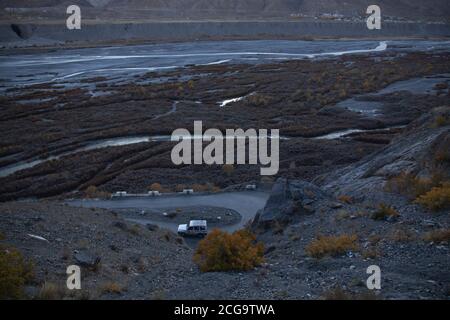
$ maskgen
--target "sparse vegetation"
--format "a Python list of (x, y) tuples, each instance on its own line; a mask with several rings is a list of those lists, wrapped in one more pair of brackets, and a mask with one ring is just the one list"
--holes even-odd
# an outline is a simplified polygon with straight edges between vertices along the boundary
[(354, 203), (353, 202), (353, 198), (350, 196), (346, 195), (342, 195), (337, 198), (340, 202), (342, 202), (348, 204)]
[(448, 116), (442, 115), (438, 115), (437, 117), (436, 115), (433, 126), (436, 127), (436, 128), (445, 126), (450, 124), (450, 118)]
[(424, 240), (428, 242), (440, 243), (443, 242), (450, 242), (450, 229), (448, 228), (446, 229), (440, 229), (431, 231), (426, 233), (423, 237)]
[(418, 197), (415, 202), (424, 206), (430, 210), (434, 211), (438, 211), (450, 208), (450, 183), (446, 183), (439, 187), (435, 187), (425, 194)]
[(200, 268), (201, 272), (240, 270), (249, 270), (257, 266), (263, 262), (263, 256), (264, 248), (262, 243), (256, 243), (256, 238), (253, 234), (246, 230), (241, 230), (237, 231), (232, 234), (215, 229), (205, 238), (200, 241), (194, 256), (194, 261)]
[(111, 197), (111, 194), (107, 192), (101, 191), (95, 186), (89, 186), (85, 191), (85, 197), (91, 199), (99, 198), (102, 199), (106, 199)]
[(128, 227), (128, 231), (132, 234), (136, 236), (139, 236), (141, 234), (142, 230), (140, 226), (136, 224), (134, 224)]
[(225, 174), (230, 175), (234, 172), (234, 166), (230, 164), (226, 164), (222, 166), (222, 170)]
[(386, 191), (391, 192), (402, 194), (410, 198), (411, 199), (415, 199), (421, 195), (423, 195), (434, 187), (439, 185), (442, 181), (441, 175), (436, 173), (430, 178), (422, 178), (418, 177), (413, 174), (409, 173), (402, 173), (397, 176), (392, 178), (387, 182), (385, 187)]
[(377, 220), (386, 220), (389, 218), (397, 218), (399, 215), (399, 213), (392, 207), (388, 205), (384, 204), (380, 204), (378, 210), (373, 213), (372, 218), (372, 219)]
[(108, 294), (106, 293), (113, 294), (121, 294), (124, 289), (121, 285), (115, 282), (106, 282), (101, 286), (100, 290), (102, 294)]
[(264, 106), (269, 104), (271, 100), (271, 98), (267, 96), (260, 94), (253, 94), (246, 97), (245, 102), (247, 105), (254, 106)]
[(355, 251), (359, 249), (358, 240), (357, 235), (350, 235), (344, 234), (337, 236), (320, 236), (318, 237), (306, 246), (305, 250), (308, 255), (314, 258), (320, 259), (326, 256), (336, 256), (344, 254), (350, 251)]
[(52, 282), (45, 282), (42, 286), (37, 297), (38, 300), (61, 300), (64, 298), (65, 294), (64, 289), (56, 284)]
[(380, 298), (372, 291), (367, 291), (360, 293), (354, 293), (344, 290), (340, 288), (335, 288), (329, 290), (322, 294), (321, 298), (324, 300), (377, 300)]
[(412, 231), (405, 228), (399, 228), (390, 232), (388, 236), (388, 239), (395, 242), (408, 242), (416, 240), (416, 236)]
[(362, 255), (364, 259), (375, 259), (380, 256), (380, 251), (375, 248), (371, 247), (362, 251)]
[(150, 190), (148, 191), (157, 191), (161, 193), (166, 193), (171, 191), (168, 188), (164, 187), (159, 183), (154, 183), (150, 185), (148, 189)]
[(0, 245), (0, 299), (17, 299), (24, 298), (24, 293), (23, 289), (25, 284), (31, 281), (34, 277), (33, 264), (25, 259), (21, 253), (17, 249)]

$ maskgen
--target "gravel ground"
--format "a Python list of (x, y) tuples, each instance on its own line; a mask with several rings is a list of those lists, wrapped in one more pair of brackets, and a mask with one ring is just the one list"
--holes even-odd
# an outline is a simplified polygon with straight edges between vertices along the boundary
[[(162, 229), (151, 231), (125, 222), (115, 214), (106, 210), (74, 208), (52, 202), (23, 203), (14, 202), (0, 204), (0, 229), (7, 239), (2, 241), (17, 248), (35, 263), (36, 280), (26, 288), (30, 297), (39, 296), (39, 289), (46, 281), (64, 287), (66, 279), (65, 269), (68, 265), (77, 264), (75, 257), (81, 252), (101, 259), (100, 267), (93, 270), (82, 267), (82, 291), (76, 293), (65, 291), (60, 294), (65, 298), (116, 299), (317, 299), (338, 287), (358, 295), (368, 294), (365, 285), (367, 267), (374, 264), (380, 266), (382, 271), (382, 288), (375, 297), (390, 299), (447, 299), (449, 294), (450, 264), (448, 243), (427, 243), (420, 238), (425, 232), (439, 228), (449, 228), (448, 214), (430, 215), (414, 205), (406, 205), (400, 211), (401, 217), (396, 222), (374, 221), (367, 215), (356, 212), (354, 207), (343, 206), (321, 214), (304, 216), (301, 221), (286, 228), (282, 232), (270, 229), (260, 234), (258, 238), (266, 244), (266, 263), (250, 272), (201, 273), (192, 261), (193, 250), (174, 234)], [(305, 255), (305, 246), (319, 233), (330, 234), (357, 233), (361, 250), (338, 257), (329, 257), (318, 260)], [(394, 235), (399, 229), (412, 235), (405, 241)], [(109, 293), (107, 288), (116, 283), (120, 289), (118, 293)], [(376, 257), (368, 258), (366, 254), (371, 248), (377, 251)], [(44, 237), (47, 241), (32, 238), (29, 234)]]

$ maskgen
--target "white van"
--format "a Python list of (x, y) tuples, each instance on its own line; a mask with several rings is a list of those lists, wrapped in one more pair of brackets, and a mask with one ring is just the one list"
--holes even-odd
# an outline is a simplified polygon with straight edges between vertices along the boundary
[(182, 224), (178, 226), (178, 234), (181, 236), (196, 236), (203, 237), (207, 235), (207, 221), (205, 220), (192, 220), (187, 224)]

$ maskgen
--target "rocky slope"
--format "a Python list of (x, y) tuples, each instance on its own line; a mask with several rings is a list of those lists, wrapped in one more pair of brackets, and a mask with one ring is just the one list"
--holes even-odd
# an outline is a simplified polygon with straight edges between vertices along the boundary
[[(244, 1), (234, 0), (229, 1), (209, 0), (171, 0), (167, 1), (157, 0), (79, 0), (69, 2), (85, 7), (90, 14), (103, 18), (111, 18), (115, 13), (115, 17), (126, 18), (154, 18), (159, 19), (170, 18), (174, 19), (187, 18), (216, 19), (230, 18), (237, 19), (271, 17), (287, 17), (293, 14), (300, 14), (312, 16), (319, 16), (325, 14), (337, 14), (347, 16), (364, 16), (366, 8), (373, 2), (365, 0), (334, 0), (330, 1), (304, 0), (299, 1), (293, 0), (277, 0), (273, 1), (261, 0), (248, 0)], [(446, 0), (418, 1), (409, 1), (405, 0), (395, 1), (384, 0), (376, 2), (383, 10), (383, 15), (416, 19), (448, 19), (450, 13), (448, 4)], [(11, 11), (17, 14), (29, 14), (30, 10), (22, 10), (33, 8), (46, 8), (47, 14), (52, 14), (52, 7), (56, 15), (57, 10), (69, 4), (67, 0), (41, 0), (37, 1), (2, 1), (0, 8), (17, 8)]]
[[(116, 299), (320, 299), (448, 299), (450, 292), (449, 213), (447, 209), (431, 212), (400, 194), (386, 192), (384, 185), (391, 175), (407, 170), (428, 177), (431, 170), (437, 170), (436, 160), (444, 175), (441, 179), (448, 179), (449, 124), (441, 119), (449, 119), (449, 107), (436, 109), (409, 125), (406, 133), (395, 139), (389, 146), (359, 162), (316, 181), (320, 186), (304, 181), (279, 179), (266, 206), (255, 219), (251, 227), (265, 245), (265, 263), (249, 272), (231, 272), (201, 273), (192, 261), (193, 251), (179, 238), (169, 232), (150, 226), (149, 229), (128, 224), (109, 211), (73, 208), (52, 202), (13, 202), (0, 204), (0, 229), (5, 239), (0, 243), (15, 246), (35, 263), (36, 275), (34, 282), (27, 287), (28, 297)], [(83, 265), (83, 290), (75, 293), (62, 289), (66, 280), (65, 267), (74, 263)], [(381, 290), (368, 291), (366, 287), (367, 269), (371, 264), (381, 267)], [(379, 201), (386, 202), (394, 212), (379, 216)], [(320, 245), (312, 246), (317, 239), (321, 239)]]

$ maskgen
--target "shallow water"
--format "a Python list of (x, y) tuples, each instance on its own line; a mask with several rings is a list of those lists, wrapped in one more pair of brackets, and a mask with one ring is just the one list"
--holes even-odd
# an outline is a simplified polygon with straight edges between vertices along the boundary
[(387, 50), (444, 51), (450, 51), (450, 41), (390, 41), (386, 42), (370, 41), (296, 41), (274, 40), (259, 40), (257, 41), (212, 41), (113, 47), (76, 49), (63, 49), (48, 53), (39, 53), (28, 55), (20, 55), (0, 56), (0, 84), (6, 88), (17, 85), (25, 85), (51, 82), (72, 81), (99, 76), (111, 77), (116, 76), (122, 79), (130, 79), (136, 75), (154, 71), (161, 71), (185, 67), (189, 65), (209, 65), (231, 63), (267, 63), (275, 60), (300, 59), (307, 59), (337, 56), (347, 54), (379, 52)]
[(423, 94), (434, 95), (438, 94), (438, 90), (434, 89), (436, 84), (446, 82), (450, 86), (450, 74), (442, 74), (434, 76), (414, 78), (396, 82), (376, 92), (357, 96), (343, 101), (336, 104), (336, 107), (344, 108), (354, 112), (358, 112), (368, 117), (376, 117), (380, 114), (384, 103), (376, 101), (371, 101), (370, 97), (394, 93), (395, 92), (406, 91), (412, 94)]

